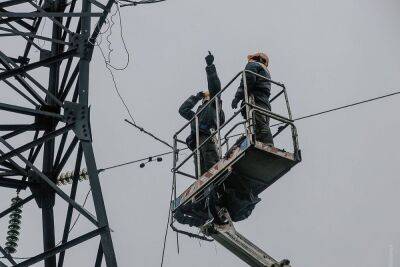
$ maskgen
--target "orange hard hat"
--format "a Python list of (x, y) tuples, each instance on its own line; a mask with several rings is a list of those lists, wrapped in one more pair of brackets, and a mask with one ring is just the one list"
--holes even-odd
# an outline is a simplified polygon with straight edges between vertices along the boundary
[(263, 61), (261, 62), (267, 66), (269, 65), (269, 58), (265, 53), (260, 52), (250, 55), (247, 56), (248, 60), (258, 60)]

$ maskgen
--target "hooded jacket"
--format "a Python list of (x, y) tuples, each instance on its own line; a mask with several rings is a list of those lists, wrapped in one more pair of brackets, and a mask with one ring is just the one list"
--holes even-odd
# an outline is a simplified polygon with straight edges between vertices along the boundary
[[(216, 105), (215, 100), (211, 103), (199, 114), (199, 130), (200, 134), (209, 135), (213, 132), (212, 131), (217, 129), (217, 122)], [(191, 120), (199, 110), (200, 110), (210, 101), (206, 101), (198, 107), (196, 113), (192, 110), (195, 106), (202, 98), (192, 95), (180, 106), (179, 110), (179, 114), (187, 120)], [(221, 88), (221, 84), (214, 64), (206, 67), (207, 81), (208, 85), (208, 89), (210, 93), (210, 99), (220, 92)], [(218, 97), (220, 112), (220, 126), (225, 122), (225, 117), (224, 113), (222, 109), (222, 100)], [(196, 128), (195, 121), (192, 121), (191, 126), (191, 135), (195, 136)]]
[[(249, 95), (253, 95), (254, 99), (256, 105), (266, 109), (271, 110), (271, 107), (269, 102), (269, 98), (271, 93), (271, 83), (255, 75), (250, 73), (246, 73), (246, 78), (248, 91)], [(246, 66), (245, 70), (251, 71), (267, 78), (268, 79), (272, 79), (269, 72), (265, 65), (255, 61), (249, 61)], [(243, 77), (236, 93), (235, 98), (240, 100), (244, 100), (244, 90)]]

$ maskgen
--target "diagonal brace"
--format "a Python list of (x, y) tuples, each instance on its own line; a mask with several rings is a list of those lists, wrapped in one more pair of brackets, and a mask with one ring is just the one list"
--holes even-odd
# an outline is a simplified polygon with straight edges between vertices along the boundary
[(56, 113), (49, 112), (33, 109), (17, 106), (4, 103), (0, 103), (0, 110), (8, 111), (11, 112), (18, 113), (26, 115), (35, 116), (42, 116), (53, 117), (59, 120), (63, 120), (64, 118), (65, 117), (61, 115)]
[[(71, 205), (84, 216), (95, 225), (99, 227), (99, 223), (93, 215), (79, 204), (75, 201), (69, 198), (69, 196), (60, 189), (59, 188), (53, 181), (44, 174), (35, 166), (28, 160), (23, 156), (21, 154), (17, 154), (17, 157), (21, 160), (29, 167), (45, 182), (62, 198)], [(10, 150), (14, 149), (7, 141), (0, 137), (0, 142), (4, 145)], [(4, 152), (0, 150), (0, 154), (4, 154)]]
[(50, 257), (59, 253), (88, 240), (106, 231), (107, 229), (106, 227), (102, 227), (92, 231), (86, 234), (76, 238), (62, 245), (56, 247), (52, 249), (33, 257), (23, 262), (16, 265), (14, 266), (18, 267), (21, 267), (30, 266), (49, 257)]
[(12, 206), (8, 208), (0, 213), (0, 218), (1, 218), (7, 215), (7, 214), (20, 207), (34, 199), (34, 198), (33, 194), (23, 199)]
[(49, 133), (31, 142), (21, 146), (1, 156), (0, 157), (0, 162), (2, 162), (23, 152), (30, 149), (31, 148), (41, 144), (49, 140), (53, 139), (59, 135), (60, 135), (68, 131), (74, 127), (74, 124), (69, 124), (64, 127)]
[(6, 79), (17, 75), (21, 75), (28, 71), (44, 66), (47, 66), (51, 64), (73, 56), (76, 55), (77, 49), (71, 49), (71, 50), (59, 54), (55, 56), (49, 57), (43, 60), (33, 63), (24, 66), (0, 73), (0, 80)]

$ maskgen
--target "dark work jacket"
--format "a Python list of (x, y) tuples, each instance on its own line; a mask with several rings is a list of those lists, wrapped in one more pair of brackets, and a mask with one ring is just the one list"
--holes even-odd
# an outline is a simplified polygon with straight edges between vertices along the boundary
[[(271, 110), (269, 99), (271, 92), (271, 83), (255, 75), (250, 73), (246, 73), (246, 78), (248, 91), (249, 95), (253, 95), (254, 99), (256, 105), (266, 109)], [(245, 70), (248, 70), (270, 79), (271, 77), (269, 71), (265, 68), (260, 63), (251, 61), (246, 64)], [(243, 77), (236, 93), (235, 98), (238, 98), (240, 100), (244, 100), (244, 90)]]
[[(209, 104), (199, 115), (199, 134), (210, 135), (212, 131), (211, 129), (216, 130), (217, 126), (216, 105), (214, 100), (213, 103)], [(208, 101), (202, 104), (198, 107), (196, 113), (192, 110), (195, 106), (195, 105), (202, 99), (192, 95), (180, 106), (179, 111), (180, 115), (186, 119), (191, 120), (199, 110), (203, 108), (208, 102)], [(208, 85), (208, 89), (210, 93), (210, 100), (221, 90), (221, 85), (215, 66), (211, 65), (206, 67), (207, 79)], [(224, 113), (222, 109), (222, 101), (218, 98), (219, 103), (220, 113), (220, 126), (225, 122), (225, 117)], [(191, 122), (191, 135), (195, 137), (196, 130), (195, 121)]]

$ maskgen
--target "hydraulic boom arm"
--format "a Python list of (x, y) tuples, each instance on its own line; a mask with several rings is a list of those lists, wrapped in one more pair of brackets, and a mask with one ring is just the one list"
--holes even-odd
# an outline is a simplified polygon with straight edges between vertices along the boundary
[(221, 219), (226, 222), (226, 224), (220, 225), (211, 222), (211, 223), (205, 225), (201, 228), (203, 233), (211, 237), (223, 246), (245, 262), (250, 266), (255, 267), (290, 267), (290, 260), (283, 260), (279, 262), (274, 259), (254, 244), (239, 233), (236, 230), (233, 225), (228, 212), (224, 209), (221, 209), (220, 214)]

